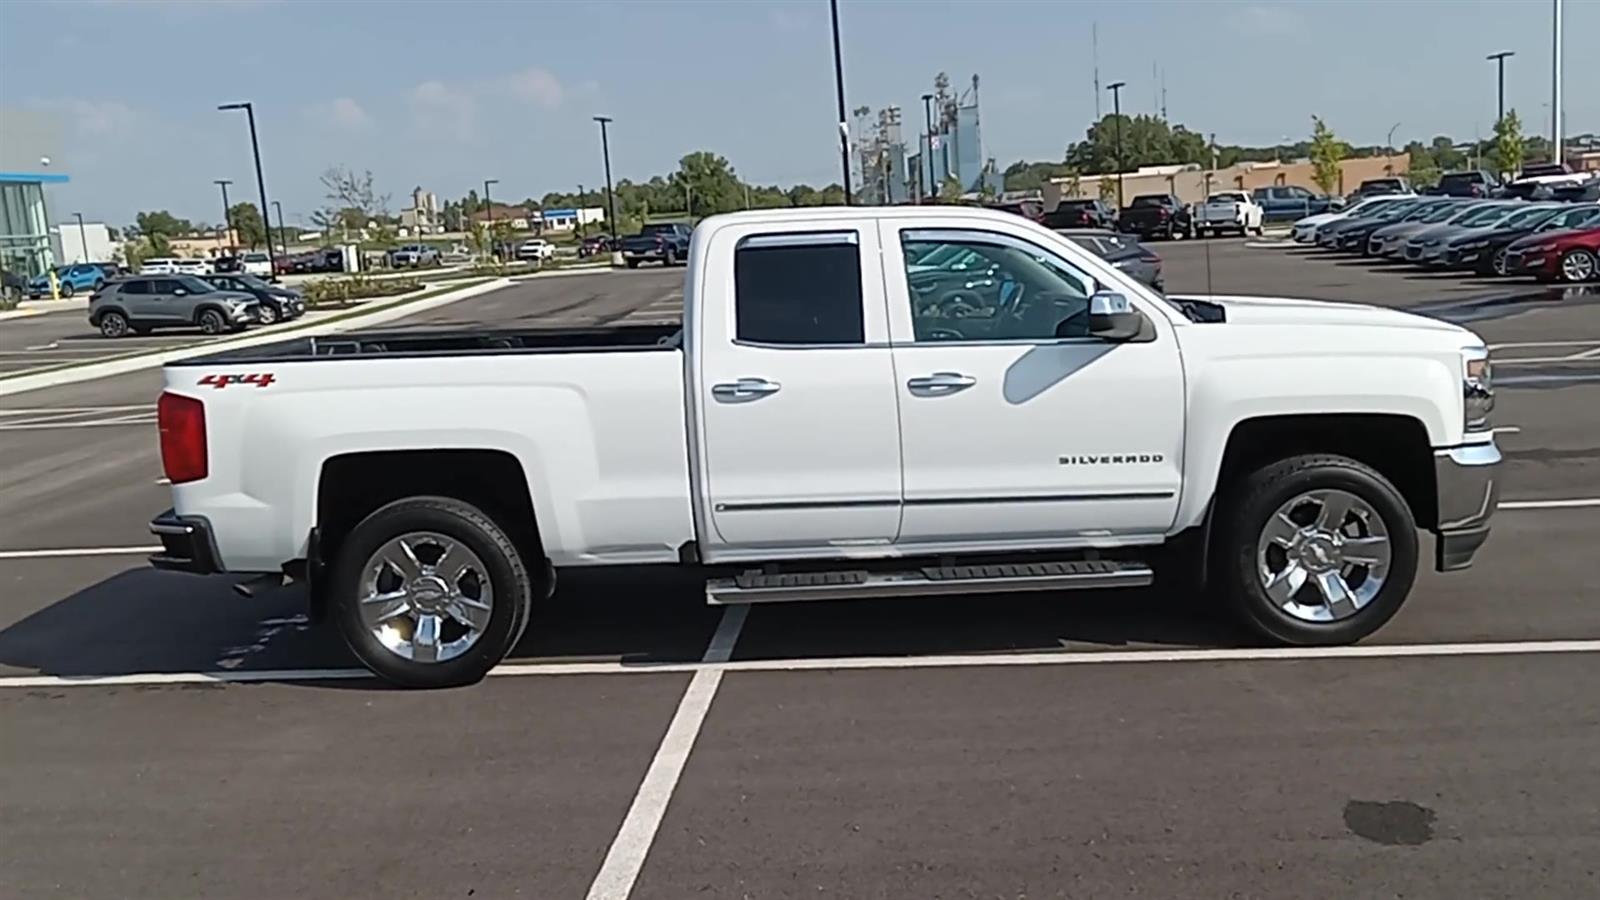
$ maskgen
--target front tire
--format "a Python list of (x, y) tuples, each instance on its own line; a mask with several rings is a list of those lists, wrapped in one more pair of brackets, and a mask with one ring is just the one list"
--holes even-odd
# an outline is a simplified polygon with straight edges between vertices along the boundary
[(1575, 248), (1564, 253), (1557, 264), (1561, 280), (1571, 283), (1580, 283), (1594, 280), (1600, 276), (1600, 263), (1594, 253), (1582, 248)]
[(1213, 586), (1224, 606), (1258, 636), (1274, 644), (1303, 646), (1347, 644), (1371, 635), (1398, 611), (1413, 584), (1419, 559), (1419, 544), (1414, 517), (1399, 491), (1382, 474), (1355, 460), (1335, 455), (1305, 455), (1269, 464), (1241, 478), (1221, 496), (1213, 544)]
[(664, 266), (669, 268), (677, 266), (677, 255), (675, 250), (671, 248), (668, 248), (665, 253)]
[(261, 303), (257, 312), (259, 324), (266, 326), (276, 324), (279, 320), (279, 316), (277, 308), (268, 303)]
[(527, 625), (534, 583), (513, 541), (494, 520), (474, 505), (449, 497), (427, 496), (394, 501), (369, 515), (350, 533), (339, 550), (331, 582), (332, 613), (350, 649), (367, 668), (384, 680), (403, 687), (437, 688), (478, 682), (509, 653)]
[(71, 283), (62, 283), (59, 288), (60, 294), (63, 299), (74, 297), (75, 289)]
[(198, 324), (203, 334), (210, 335), (219, 335), (225, 333), (228, 329), (227, 323), (221, 313), (213, 309), (209, 309), (202, 312), (199, 317)]
[(119, 311), (111, 310), (102, 314), (99, 320), (98, 326), (101, 334), (105, 337), (114, 339), (126, 336), (130, 327), (129, 322), (125, 315)]

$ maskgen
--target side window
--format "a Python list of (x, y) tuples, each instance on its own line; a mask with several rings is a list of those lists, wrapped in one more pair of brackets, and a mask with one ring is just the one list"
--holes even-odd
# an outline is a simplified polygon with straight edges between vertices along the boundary
[(131, 280), (126, 282), (119, 288), (118, 293), (122, 294), (139, 295), (145, 295), (150, 293), (148, 281), (139, 280)]
[(737, 340), (746, 342), (782, 345), (857, 345), (865, 343), (860, 249), (854, 233), (816, 234), (757, 236), (743, 240), (735, 251), (735, 312)]
[(912, 230), (901, 233), (915, 341), (919, 343), (1016, 340), (1046, 341), (1088, 336), (1088, 301), (1095, 288), (1095, 280), (1049, 251), (1004, 235), (965, 231)]
[(151, 283), (151, 293), (169, 295), (174, 294), (182, 285), (176, 280), (165, 279), (156, 281)]

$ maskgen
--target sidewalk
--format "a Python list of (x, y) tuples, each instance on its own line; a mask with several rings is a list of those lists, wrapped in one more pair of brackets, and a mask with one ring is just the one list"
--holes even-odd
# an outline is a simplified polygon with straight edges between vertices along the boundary
[(0, 311), (0, 320), (29, 317), (53, 312), (70, 311), (83, 311), (87, 314), (88, 302), (87, 294), (79, 296), (54, 300), (22, 300), (16, 309)]

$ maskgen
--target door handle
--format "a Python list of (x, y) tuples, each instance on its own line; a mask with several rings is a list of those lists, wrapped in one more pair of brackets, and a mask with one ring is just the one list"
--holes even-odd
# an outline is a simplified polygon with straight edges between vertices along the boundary
[(907, 383), (907, 387), (914, 392), (935, 393), (940, 394), (953, 393), (971, 387), (977, 383), (977, 379), (972, 376), (955, 372), (937, 372), (930, 375), (911, 378)]
[(740, 378), (736, 382), (715, 384), (712, 388), (713, 396), (723, 400), (749, 400), (776, 393), (781, 389), (781, 384), (760, 378)]

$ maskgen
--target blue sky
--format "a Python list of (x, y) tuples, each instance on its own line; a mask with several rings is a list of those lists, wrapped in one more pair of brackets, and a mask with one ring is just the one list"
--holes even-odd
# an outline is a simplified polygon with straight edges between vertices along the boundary
[[(397, 210), (414, 185), (454, 198), (489, 176), (501, 180), (495, 196), (512, 199), (603, 183), (594, 113), (611, 114), (613, 174), (637, 179), (671, 170), (683, 153), (705, 148), (726, 155), (742, 176), (761, 183), (829, 182), (839, 176), (827, 0), (529, 0), (525, 2), (310, 0), (5, 0), (0, 3), (0, 103), (59, 113), (66, 140), (57, 168), (73, 176), (52, 202), (117, 224), (153, 207), (209, 222), (221, 217), (213, 179), (231, 178), (240, 197), (254, 192), (243, 114), (214, 112), (218, 102), (255, 101), (269, 192), (297, 220), (323, 203), (316, 176), (331, 164), (371, 170)], [(1396, 140), (1489, 132), (1495, 113), (1494, 50), (1513, 50), (1506, 93), (1531, 130), (1549, 131), (1550, 15), (1549, 0), (1313, 0), (1309, 2), (961, 0), (841, 0), (848, 105), (903, 105), (910, 121), (921, 120), (918, 97), (943, 70), (961, 87), (980, 74), (985, 151), (1003, 166), (1017, 159), (1058, 159), (1094, 118), (1089, 27), (1098, 22), (1101, 81), (1126, 80), (1125, 109), (1149, 113), (1154, 104), (1151, 62), (1165, 64), (1169, 117), (1230, 143), (1267, 143), (1308, 134), (1313, 112), (1353, 143), (1379, 142), (1397, 122)], [(1580, 49), (1600, 31), (1600, 0), (1566, 0), (1566, 102), (1569, 133), (1600, 130), (1600, 54)]]

